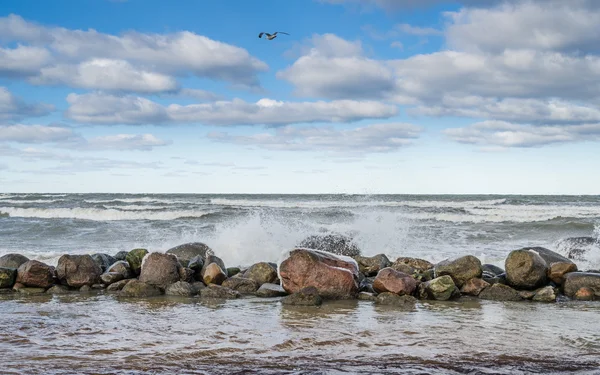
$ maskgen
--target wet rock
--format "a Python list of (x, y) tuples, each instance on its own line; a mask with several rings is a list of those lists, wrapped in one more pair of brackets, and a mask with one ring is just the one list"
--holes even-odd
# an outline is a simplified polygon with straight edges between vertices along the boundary
[(416, 270), (417, 272), (422, 273), (430, 269), (434, 269), (434, 265), (430, 262), (422, 259), (417, 258), (405, 257), (398, 257), (391, 267), (397, 270), (401, 271), (400, 267), (403, 265), (407, 265)]
[(3, 295), (12, 294), (16, 291), (12, 289), (14, 288), (0, 288), (0, 295)]
[(484, 274), (482, 274), (482, 279), (490, 284), (490, 285), (497, 284), (497, 283), (506, 285), (507, 284), (506, 277), (506, 273), (505, 273), (489, 278), (484, 276)]
[(526, 290), (520, 290), (522, 291), (518, 291), (519, 295), (524, 299), (529, 300), (533, 299), (536, 293), (536, 291)]
[(85, 285), (89, 285), (90, 286), (98, 282), (102, 272), (101, 268), (90, 255), (73, 255), (65, 254), (60, 257), (56, 269), (58, 279), (66, 283), (69, 287), (79, 288)]
[(377, 295), (376, 300), (375, 298), (375, 303), (379, 305), (388, 305), (411, 309), (415, 306), (417, 299), (411, 296), (405, 295), (400, 296), (394, 293), (385, 292)]
[(196, 257), (200, 257), (201, 259), (205, 259), (209, 255), (214, 255), (213, 250), (207, 245), (203, 243), (199, 242), (195, 242), (191, 243), (188, 243), (176, 246), (166, 251), (166, 253), (170, 254), (174, 254), (177, 258), (182, 266), (192, 268), (188, 265), (192, 259)]
[(227, 275), (223, 269), (216, 263), (210, 263), (208, 266), (204, 267), (204, 271), (202, 277), (202, 279), (206, 285), (215, 284), (220, 285), (227, 279)]
[(595, 299), (595, 294), (593, 289), (587, 287), (583, 287), (578, 289), (573, 297), (574, 299), (584, 301), (591, 301)]
[(505, 266), (508, 285), (521, 289), (535, 289), (546, 284), (548, 268), (546, 261), (535, 251), (524, 248), (517, 250), (511, 251), (505, 261)]
[(190, 260), (188, 264), (188, 268), (193, 270), (195, 272), (194, 273), (193, 277), (197, 280), (201, 280), (202, 278), (202, 269), (204, 266), (204, 258), (200, 256), (196, 256)]
[(181, 266), (178, 261), (176, 255), (154, 252), (149, 254), (144, 258), (139, 279), (142, 282), (163, 288), (180, 280), (180, 274), (179, 270)]
[(125, 279), (113, 283), (108, 286), (106, 290), (109, 292), (114, 292), (121, 291), (125, 285), (126, 285), (130, 282), (137, 279)]
[(240, 274), (241, 272), (240, 268), (236, 267), (230, 267), (226, 269), (226, 274), (227, 272), (228, 277), (232, 277)]
[(101, 275), (100, 278), (103, 284), (109, 285), (121, 280), (125, 278), (123, 276), (121, 273), (113, 272), (109, 272)]
[(325, 235), (313, 235), (306, 238), (297, 246), (300, 248), (304, 248), (329, 252), (338, 255), (351, 256), (349, 257), (357, 256), (361, 254), (359, 247), (353, 242), (352, 238), (339, 234), (329, 234)]
[(255, 264), (251, 266), (244, 272), (243, 277), (251, 279), (255, 281), (260, 285), (267, 283), (273, 283), (278, 277), (277, 273), (277, 269), (272, 267), (269, 263), (264, 262), (260, 262)]
[(296, 249), (291, 251), (288, 257), (281, 263), (279, 271), (283, 288), (289, 293), (296, 293), (306, 287), (315, 287), (321, 296), (325, 298), (335, 299), (354, 298), (358, 292), (358, 278), (359, 272), (357, 263), (351, 258), (338, 256), (333, 254), (322, 251), (306, 249)]
[(452, 298), (460, 297), (460, 293), (451, 276), (445, 275), (424, 283), (419, 286), (419, 295), (422, 299), (425, 295), (427, 299), (442, 300), (448, 300)]
[(92, 287), (88, 285), (84, 285), (79, 288), (80, 293), (81, 292), (90, 292), (92, 291)]
[(24, 287), (18, 289), (18, 292), (25, 295), (34, 295), (41, 294), (45, 293), (46, 289), (45, 288), (33, 287)]
[(287, 296), (280, 301), (285, 305), (304, 306), (317, 306), (321, 305), (323, 300), (319, 293), (318, 289), (314, 287), (306, 287), (297, 292)]
[(97, 290), (101, 290), (106, 289), (106, 285), (101, 283), (97, 283), (99, 284), (93, 284), (91, 287), (92, 289)]
[(134, 249), (129, 252), (126, 257), (126, 261), (130, 264), (130, 268), (134, 275), (139, 276), (141, 271), (142, 262), (144, 258), (148, 253), (148, 250), (141, 248), (137, 248), (139, 249)]
[(46, 289), (50, 287), (54, 284), (54, 278), (55, 268), (35, 260), (29, 260), (18, 267), (16, 282), (22, 284), (27, 287), (42, 288)]
[(256, 293), (257, 297), (269, 298), (285, 296), (288, 294), (280, 285), (274, 284), (268, 284), (268, 283), (260, 286)]
[(546, 287), (539, 289), (536, 293), (533, 298), (533, 301), (540, 302), (555, 302), (557, 298), (557, 290), (554, 288), (550, 286), (546, 286)]
[(191, 284), (194, 294), (195, 295), (199, 294), (202, 289), (206, 288), (206, 286), (203, 282), (199, 281), (198, 281), (191, 283)]
[(504, 273), (506, 271), (500, 267), (496, 266), (492, 264), (483, 264), (482, 267), (482, 272), (490, 276), (487, 277), (493, 277)]
[(234, 278), (230, 278), (224, 281), (221, 285), (230, 289), (235, 290), (243, 294), (252, 294), (256, 293), (260, 286), (255, 280), (243, 277), (238, 277)]
[(0, 267), (4, 268), (8, 268), (17, 269), (23, 264), (28, 261), (30, 259), (20, 254), (10, 253), (11, 254), (6, 254), (0, 257)]
[(158, 296), (162, 294), (161, 290), (157, 287), (136, 279), (131, 279), (122, 289), (119, 293), (120, 296), (127, 297), (147, 297)]
[(116, 261), (126, 261), (127, 254), (130, 252), (126, 251), (121, 251), (114, 255), (115, 262)]
[[(212, 255), (208, 255), (204, 261), (204, 264), (200, 272), (200, 278), (196, 278), (203, 281), (205, 272), (209, 265), (213, 263), (217, 264), (220, 268), (226, 277), (227, 277), (226, 269), (227, 269), (224, 263), (219, 257)], [(205, 284), (209, 284), (206, 281), (205, 282)]]
[(392, 263), (385, 254), (380, 254), (370, 257), (356, 256), (352, 258), (357, 262), (359, 267), (359, 271), (366, 276), (375, 276), (381, 270), (387, 267), (390, 267)]
[(504, 301), (518, 301), (522, 300), (521, 295), (520, 297), (519, 292), (509, 286), (497, 283), (498, 284), (494, 284), (480, 292), (478, 297), (485, 300)]
[(558, 262), (554, 262), (549, 265), (548, 273), (548, 277), (550, 280), (558, 285), (562, 285), (564, 281), (564, 276), (568, 273), (578, 271), (577, 267), (574, 263)]
[(460, 288), (470, 279), (481, 277), (482, 271), (481, 263), (479, 259), (471, 255), (468, 255), (457, 258), (445, 260), (436, 264), (434, 268), (436, 277), (447, 275), (451, 276), (456, 286)]
[(197, 293), (191, 284), (187, 282), (183, 281), (179, 281), (168, 286), (165, 290), (165, 295), (176, 296), (180, 296), (191, 297)]
[(13, 288), (11, 288), (15, 291), (18, 291), (18, 289), (25, 288), (26, 286), (24, 284), (17, 282), (13, 285)]
[(195, 271), (189, 268), (183, 267), (179, 267), (180, 280), (183, 281), (190, 283), (194, 282), (194, 275)]
[(374, 284), (375, 277), (369, 277), (367, 278), (361, 279), (359, 285), (359, 292), (364, 292), (375, 293), (375, 291), (373, 287), (373, 282)]
[(376, 301), (377, 297), (374, 293), (364, 292), (360, 292), (358, 295), (358, 300), (371, 301)]
[(373, 283), (373, 288), (377, 293), (389, 292), (401, 295), (409, 295), (413, 293), (417, 287), (417, 281), (411, 276), (388, 267), (381, 270), (377, 275)]
[(223, 286), (214, 284), (210, 284), (205, 288), (200, 291), (201, 298), (224, 299), (236, 299), (241, 297), (241, 294), (239, 292)]
[(121, 274), (123, 279), (133, 278), (135, 275), (133, 271), (131, 269), (130, 264), (126, 261), (117, 261), (109, 267), (107, 272), (110, 273), (117, 273)]
[(600, 297), (600, 274), (596, 273), (582, 272), (573, 272), (565, 275), (564, 279), (563, 290), (564, 294), (572, 299), (576, 295), (577, 291), (583, 288), (587, 288), (593, 290), (596, 296)]
[(113, 257), (107, 254), (100, 253), (96, 253), (96, 254), (91, 255), (92, 259), (100, 266), (101, 270), (101, 272), (106, 272), (110, 266), (116, 262), (117, 260)]
[(465, 283), (460, 290), (461, 293), (467, 295), (478, 296), (482, 290), (492, 285), (482, 279), (478, 278), (472, 278)]
[(67, 294), (71, 293), (71, 291), (67, 286), (61, 285), (55, 285), (44, 292), (47, 294), (54, 294), (58, 295)]
[(15, 268), (10, 268), (0, 267), (0, 288), (12, 288), (16, 281), (17, 272)]

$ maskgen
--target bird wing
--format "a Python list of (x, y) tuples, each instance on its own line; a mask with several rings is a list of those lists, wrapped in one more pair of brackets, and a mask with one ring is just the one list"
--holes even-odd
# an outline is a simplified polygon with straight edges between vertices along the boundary
[(263, 38), (262, 37), (265, 33), (264, 32), (260, 32), (258, 36), (259, 38)]
[(288, 35), (291, 35), (285, 32), (277, 31), (279, 32), (275, 32), (275, 34), (279, 33)]

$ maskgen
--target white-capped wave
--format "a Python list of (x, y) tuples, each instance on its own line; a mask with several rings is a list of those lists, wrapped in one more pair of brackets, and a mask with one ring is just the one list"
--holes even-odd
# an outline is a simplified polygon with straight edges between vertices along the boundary
[(165, 206), (138, 205), (129, 205), (117, 206), (105, 205), (104, 207), (107, 209), (113, 209), (127, 211), (158, 211), (163, 210), (169, 208)]
[(89, 199), (83, 201), (87, 203), (98, 204), (102, 204), (119, 202), (124, 203), (163, 203), (167, 204), (182, 203), (189, 203), (185, 201), (170, 199), (164, 199), (148, 197), (142, 197), (138, 198), (122, 198), (106, 199), (102, 200), (102, 199), (97, 200)]
[(172, 220), (185, 217), (201, 217), (212, 212), (209, 211), (191, 210), (178, 210), (161, 212), (149, 211), (122, 211), (111, 209), (83, 208), (27, 208), (5, 207), (0, 207), (0, 213), (6, 213), (11, 217), (44, 218), (65, 218), (101, 221), (128, 220)]
[(64, 201), (64, 199), (39, 199), (29, 200), (9, 199), (4, 199), (0, 202), (4, 203), (19, 204), (25, 204), (46, 203), (52, 203)]

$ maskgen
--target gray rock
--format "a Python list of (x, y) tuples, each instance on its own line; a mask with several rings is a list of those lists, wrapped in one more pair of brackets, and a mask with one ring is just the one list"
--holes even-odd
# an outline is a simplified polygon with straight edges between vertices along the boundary
[(92, 259), (99, 265), (102, 271), (102, 272), (106, 272), (110, 266), (116, 262), (117, 260), (113, 257), (107, 254), (100, 253), (96, 253), (96, 254), (91, 255)]
[(277, 273), (277, 269), (272, 267), (269, 263), (264, 262), (260, 262), (252, 265), (244, 272), (243, 277), (253, 280), (260, 285), (267, 283), (273, 283), (278, 277)]
[(352, 238), (339, 234), (328, 234), (324, 235), (312, 235), (301, 241), (297, 247), (325, 251), (338, 255), (351, 256), (349, 257), (357, 256), (361, 254), (359, 247), (353, 242)]
[(109, 285), (121, 280), (125, 279), (124, 278), (122, 274), (117, 272), (109, 272), (101, 275), (100, 278), (103, 284)]
[(20, 254), (10, 253), (11, 254), (6, 254), (0, 257), (0, 267), (4, 268), (8, 268), (17, 269), (23, 264), (29, 260), (28, 258)]
[(358, 298), (359, 300), (370, 301), (376, 301), (377, 297), (375, 294), (367, 292), (361, 292), (358, 294)]
[(58, 294), (56, 295), (68, 294), (72, 292), (69, 288), (63, 285), (54, 285), (45, 292), (48, 294)]
[(200, 291), (201, 298), (218, 299), (236, 299), (241, 297), (241, 294), (237, 291), (218, 285), (214, 284), (210, 284), (205, 288)]
[(183, 296), (190, 297), (196, 294), (195, 290), (191, 284), (187, 282), (183, 281), (179, 281), (168, 286), (165, 290), (165, 295), (178, 296)]
[(110, 273), (117, 273), (121, 274), (123, 279), (133, 278), (135, 275), (127, 261), (117, 261), (108, 268), (107, 272)]
[(276, 284), (268, 284), (268, 283), (260, 286), (256, 293), (257, 297), (269, 298), (286, 296), (288, 294), (280, 285)]
[(240, 268), (236, 267), (230, 267), (226, 269), (227, 276), (230, 277), (231, 277), (242, 274)]
[(526, 248), (511, 251), (505, 261), (505, 266), (508, 286), (509, 285), (519, 289), (535, 289), (546, 284), (547, 280), (548, 265), (544, 259), (540, 256), (538, 252)]
[(204, 257), (200, 256), (196, 256), (191, 259), (188, 264), (188, 268), (193, 270), (194, 271), (194, 275), (193, 275), (196, 280), (202, 280), (202, 270), (204, 266)]
[(128, 251), (121, 251), (114, 255), (115, 262), (116, 261), (125, 261), (128, 253)]
[(366, 276), (375, 276), (380, 270), (390, 266), (393, 264), (391, 262), (385, 254), (380, 254), (370, 257), (357, 256), (353, 257), (356, 261), (359, 267), (360, 272)]
[(106, 290), (109, 292), (116, 292), (121, 291), (124, 287), (126, 285), (130, 282), (137, 279), (124, 279), (126, 280), (121, 280), (116, 282), (109, 285)]
[(65, 254), (60, 257), (56, 269), (58, 279), (64, 282), (71, 287), (79, 288), (85, 285), (91, 286), (99, 281), (102, 272), (101, 268), (90, 255), (73, 255)]
[(17, 272), (15, 268), (10, 268), (0, 267), (0, 288), (12, 288), (16, 281)]
[(79, 288), (80, 293), (81, 292), (90, 292), (92, 291), (92, 287), (88, 285), (84, 285)]
[(144, 258), (139, 279), (142, 282), (162, 288), (181, 280), (180, 270), (181, 266), (176, 256), (172, 254), (154, 252), (149, 254)]
[(385, 292), (379, 294), (376, 298), (375, 303), (379, 305), (388, 305), (395, 306), (403, 308), (410, 308), (410, 309), (414, 308), (417, 301), (415, 297), (406, 295), (400, 296), (395, 293)]
[(451, 276), (456, 286), (460, 288), (469, 280), (473, 278), (479, 278), (482, 274), (482, 268), (480, 260), (474, 256), (470, 255), (445, 260), (436, 264), (434, 268), (436, 277), (447, 275)]
[(400, 257), (395, 260), (391, 267), (399, 271), (407, 273), (402, 269), (406, 270), (405, 266), (409, 266), (412, 270), (413, 269), (419, 273), (423, 273), (426, 271), (434, 268), (434, 265), (429, 261), (417, 258), (407, 257)]
[(195, 242), (191, 243), (188, 243), (176, 246), (166, 251), (166, 253), (173, 254), (177, 257), (179, 261), (182, 266), (192, 268), (188, 265), (192, 259), (196, 257), (200, 257), (201, 259), (205, 259), (209, 255), (214, 255), (214, 251), (207, 245), (203, 243), (199, 242)]
[(206, 288), (206, 286), (203, 282), (199, 281), (192, 283), (191, 284), (193, 289), (194, 295), (196, 295), (200, 294), (201, 290), (205, 288)]
[(147, 297), (158, 296), (162, 294), (161, 290), (155, 286), (148, 284), (136, 279), (133, 279), (124, 286), (118, 295), (125, 297)]
[(574, 298), (578, 291), (583, 288), (586, 288), (594, 292), (595, 297), (600, 297), (600, 273), (580, 272), (573, 272), (565, 275), (565, 280), (563, 286), (563, 291), (565, 295), (571, 298)]
[(555, 302), (557, 298), (557, 290), (554, 288), (550, 286), (546, 286), (546, 287), (539, 289), (536, 293), (533, 298), (533, 301), (540, 302)]
[[(454, 283), (452, 277), (449, 275), (445, 275), (419, 285), (420, 290), (419, 293), (420, 297), (426, 295), (428, 299), (441, 300), (448, 300), (452, 298), (460, 297), (460, 293), (457, 287)], [(424, 292), (420, 291), (424, 288)]]
[(504, 301), (521, 301), (522, 299), (518, 291), (508, 286), (498, 283), (486, 288), (480, 293), (478, 297), (485, 300)]
[(306, 306), (317, 306), (321, 305), (323, 301), (322, 297), (318, 294), (318, 290), (314, 287), (306, 287), (297, 292), (287, 296), (282, 299), (281, 302), (283, 305)]
[(45, 288), (31, 287), (24, 287), (18, 289), (18, 292), (25, 295), (36, 295), (45, 293), (46, 289)]
[(503, 269), (497, 266), (490, 264), (483, 264), (482, 267), (482, 273), (486, 273), (492, 277), (502, 274), (505, 272)]
[(234, 278), (230, 278), (224, 281), (221, 285), (230, 289), (235, 290), (243, 294), (252, 294), (256, 293), (260, 286), (255, 280), (243, 277), (238, 277)]

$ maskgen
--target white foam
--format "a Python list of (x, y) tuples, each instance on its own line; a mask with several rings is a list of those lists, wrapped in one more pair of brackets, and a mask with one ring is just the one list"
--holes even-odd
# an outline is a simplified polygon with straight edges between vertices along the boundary
[(147, 211), (122, 211), (111, 209), (85, 208), (28, 208), (0, 207), (0, 213), (7, 213), (12, 217), (43, 218), (67, 218), (100, 221), (127, 220), (172, 220), (184, 217), (201, 217), (213, 212), (211, 211), (189, 210), (182, 210), (161, 212)]

